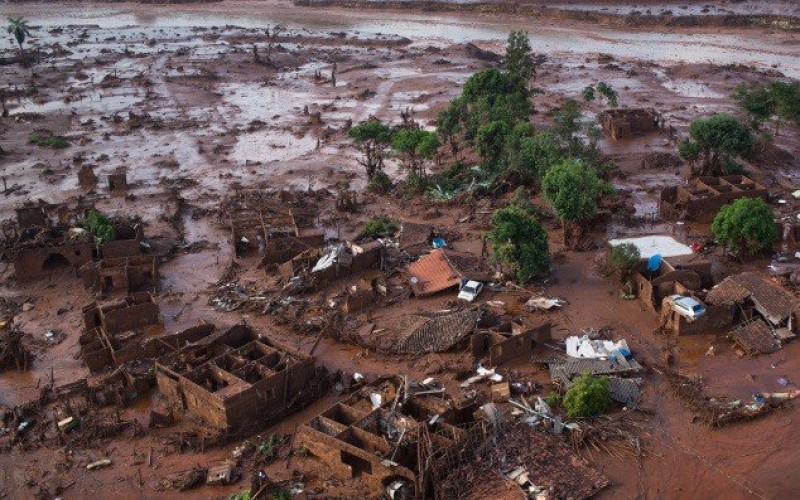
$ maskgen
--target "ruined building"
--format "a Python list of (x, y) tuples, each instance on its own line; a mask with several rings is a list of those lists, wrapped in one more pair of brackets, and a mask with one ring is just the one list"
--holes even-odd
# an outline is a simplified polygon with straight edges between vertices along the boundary
[(256, 251), (264, 255), (263, 260), (264, 265), (277, 264), (282, 263), (305, 251), (321, 247), (324, 243), (324, 232), (311, 227), (313, 217), (308, 212), (268, 202), (253, 193), (246, 193), (236, 200), (236, 205), (232, 207), (226, 217), (231, 230), (232, 239), (237, 258)]
[(77, 207), (69, 207), (65, 205), (25, 205), (16, 208), (16, 223), (12, 227), (4, 228), (4, 257), (14, 265), (16, 280), (21, 281), (29, 281), (46, 277), (55, 270), (70, 269), (76, 271), (96, 259), (129, 257), (141, 254), (140, 243), (143, 239), (142, 227), (136, 220), (118, 217), (113, 220), (115, 237), (112, 241), (100, 245), (92, 234), (80, 226), (93, 207), (89, 205), (85, 206), (79, 203)]
[(232, 435), (239, 435), (262, 428), (308, 405), (320, 396), (327, 387), (324, 369), (316, 367), (315, 358), (258, 334), (250, 326), (239, 324), (177, 351), (159, 358), (156, 363), (156, 375), (159, 391), (176, 406), (206, 422), (217, 429), (227, 431)]
[(743, 197), (768, 199), (768, 191), (766, 187), (745, 176), (735, 175), (721, 177), (701, 177), (693, 179), (685, 186), (675, 186), (662, 189), (659, 210), (662, 217), (669, 218), (684, 218), (704, 223), (711, 222), (723, 206)]
[(93, 303), (83, 308), (85, 331), (79, 339), (81, 357), (88, 368), (94, 372), (110, 365), (116, 366), (132, 360), (147, 357), (146, 340), (163, 332), (163, 320), (158, 306), (149, 293), (140, 293), (124, 298), (99, 304)]
[(400, 378), (384, 378), (331, 407), (301, 427), (295, 440), (325, 463), (330, 469), (343, 478), (358, 478), (373, 492), (384, 491), (389, 487), (405, 490), (407, 497), (423, 498), (433, 493), (435, 478), (441, 478), (447, 470), (468, 456), (493, 430), (492, 423), (484, 417), (476, 402), (471, 400), (458, 401), (451, 399), (441, 390), (414, 389), (414, 385)]
[(660, 127), (660, 117), (656, 111), (652, 109), (609, 109), (602, 112), (598, 115), (598, 120), (606, 134), (614, 140), (626, 139), (647, 134), (658, 131)]

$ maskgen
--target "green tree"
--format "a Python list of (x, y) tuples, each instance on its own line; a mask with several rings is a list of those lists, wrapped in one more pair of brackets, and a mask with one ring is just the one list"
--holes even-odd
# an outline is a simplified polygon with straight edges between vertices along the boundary
[(370, 180), (380, 171), (382, 171), (386, 148), (391, 144), (392, 134), (389, 128), (379, 121), (371, 120), (353, 127), (349, 130), (348, 134), (354, 141), (356, 148), (364, 154), (364, 159), (358, 161), (365, 168), (368, 179)]
[(449, 106), (438, 115), (436, 122), (437, 132), (448, 141), (451, 147), (453, 155), (457, 154), (458, 150), (456, 138), (462, 130), (463, 123), (467, 120), (468, 114), (468, 107), (464, 99), (460, 98), (456, 98), (450, 102)]
[(771, 88), (765, 85), (759, 85), (751, 87), (741, 85), (736, 88), (733, 96), (738, 105), (747, 113), (752, 127), (757, 130), (764, 123), (770, 120), (775, 113), (776, 107), (775, 99)]
[(631, 243), (623, 243), (612, 248), (609, 256), (609, 260), (612, 266), (620, 272), (620, 277), (622, 281), (626, 281), (634, 269), (638, 266), (641, 261), (641, 255), (638, 247)]
[(536, 133), (531, 136), (519, 137), (516, 143), (509, 144), (508, 161), (509, 174), (518, 176), (521, 182), (539, 182), (550, 168), (562, 159), (562, 151), (557, 137), (550, 131)]
[(782, 82), (773, 82), (770, 87), (775, 103), (775, 111), (777, 116), (775, 133), (778, 134), (780, 127), (785, 120), (795, 124), (800, 124), (800, 82), (794, 81), (790, 83)]
[(604, 82), (599, 82), (597, 85), (597, 91), (606, 98), (608, 105), (612, 107), (618, 107), (618, 93), (610, 86)]
[(561, 107), (556, 110), (553, 119), (553, 125), (552, 130), (560, 139), (564, 145), (572, 150), (574, 149), (578, 140), (575, 135), (581, 128), (580, 120), (581, 114), (580, 104), (575, 100), (570, 98), (565, 100)]
[(506, 141), (511, 132), (508, 123), (501, 121), (493, 121), (481, 127), (478, 131), (476, 142), (476, 149), (488, 169), (496, 171), (500, 169), (501, 165), (501, 160), (505, 150)]
[(517, 282), (524, 285), (534, 278), (548, 275), (550, 268), (550, 264), (547, 233), (542, 227), (531, 208), (519, 203), (512, 203), (496, 211), (492, 219), (492, 230), (485, 236), (491, 245), (493, 253), (492, 257), (493, 261), (503, 266), (513, 274)]
[(495, 98), (502, 95), (517, 93), (517, 88), (513, 80), (505, 73), (493, 68), (489, 68), (478, 72), (469, 77), (462, 88), (462, 97), (468, 103), (475, 103), (481, 98), (487, 98), (490, 100), (489, 104), (492, 105)]
[(596, 97), (595, 90), (594, 86), (590, 85), (588, 85), (583, 89), (582, 94), (583, 98), (586, 102), (590, 102), (594, 101)]
[(16, 18), (12, 17), (7, 18), (8, 23), (7, 28), (7, 32), (13, 36), (18, 44), (21, 56), (24, 60), (24, 53), (23, 44), (28, 37), (31, 36), (27, 20), (20, 16)]
[(606, 184), (599, 179), (594, 169), (586, 165), (581, 159), (568, 159), (550, 168), (542, 180), (542, 187), (545, 196), (555, 209), (563, 224), (565, 246), (572, 248), (577, 241), (575, 236), (579, 236), (583, 233), (584, 225), (597, 213), (597, 202), (599, 198), (607, 188)]
[(405, 167), (410, 173), (424, 179), (426, 174), (425, 167), (425, 160), (433, 158), (440, 145), (438, 138), (435, 133), (418, 129), (410, 128), (403, 128), (395, 133), (392, 140), (392, 147), (403, 156), (403, 163)]
[(694, 172), (696, 163), (700, 156), (700, 151), (697, 143), (688, 139), (683, 139), (678, 145), (678, 150), (679, 156), (688, 162), (693, 172)]
[(506, 69), (511, 80), (516, 86), (518, 90), (526, 96), (528, 96), (527, 82), (535, 75), (535, 66), (531, 57), (531, 50), (528, 33), (520, 31), (512, 31), (509, 35), (506, 51), (505, 64)]
[(585, 373), (574, 380), (572, 386), (568, 389), (561, 402), (566, 412), (569, 419), (586, 418), (601, 414), (607, 410), (611, 404), (610, 380), (608, 376), (601, 376), (595, 377), (588, 373)]
[(723, 160), (747, 155), (753, 150), (754, 140), (751, 131), (733, 116), (726, 114), (716, 114), (708, 118), (698, 118), (693, 121), (690, 127), (690, 140), (698, 150), (698, 156), (702, 158), (702, 166), (701, 175), (721, 175), (723, 171)]
[(716, 239), (730, 251), (738, 253), (751, 255), (762, 251), (771, 247), (778, 238), (778, 230), (775, 223), (773, 212), (765, 202), (758, 198), (740, 198), (732, 203), (724, 206), (713, 220), (711, 228)]

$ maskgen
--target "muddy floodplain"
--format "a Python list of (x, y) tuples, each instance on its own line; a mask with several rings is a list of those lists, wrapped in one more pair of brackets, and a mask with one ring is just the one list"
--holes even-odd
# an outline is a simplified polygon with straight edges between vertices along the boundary
[[(22, 65), (10, 38), (2, 44), (0, 78), (8, 116), (0, 118), (0, 174), (4, 180), (0, 217), (11, 222), (21, 204), (90, 205), (109, 215), (134, 218), (142, 229), (141, 249), (157, 261), (156, 283), (148, 289), (159, 309), (158, 331), (178, 333), (205, 323), (222, 330), (244, 321), (254, 331), (267, 333), (280, 347), (236, 340), (215, 353), (215, 364), (257, 347), (262, 365), (275, 350), (303, 366), (310, 351), (327, 374), (306, 373), (308, 382), (325, 379), (312, 399), (249, 435), (203, 440), (207, 425), (185, 411), (153, 382), (122, 403), (63, 403), (56, 389), (117, 376), (122, 369), (141, 375), (169, 371), (142, 359), (91, 370), (81, 355), (87, 351), (85, 306), (108, 295), (85, 285), (70, 266), (57, 262), (39, 279), (22, 281), (8, 258), (1, 264), (0, 301), (5, 325), (12, 322), (30, 356), (24, 369), (0, 372), (0, 409), (32, 408), (29, 433), (3, 426), (0, 436), (0, 498), (224, 498), (265, 482), (250, 478), (263, 469), (273, 490), (311, 497), (379, 498), (387, 493), (359, 477), (347, 478), (301, 445), (303, 425), (346, 398), (354, 374), (406, 376), (417, 381), (432, 378), (455, 398), (492, 396), (488, 383), (461, 384), (475, 369), (469, 343), (440, 353), (392, 354), (353, 341), (354, 335), (329, 335), (327, 329), (384, 331), (418, 314), (463, 308), (452, 290), (423, 298), (410, 298), (408, 277), (399, 270), (380, 277), (384, 301), (332, 319), (321, 312), (362, 285), (365, 273), (340, 273), (304, 293), (304, 309), (287, 299), (284, 267), (263, 263), (263, 249), (240, 253), (231, 236), (230, 216), (253, 190), (296, 214), (313, 214), (296, 227), (319, 232), (326, 241), (352, 241), (376, 215), (433, 227), (455, 250), (479, 255), (492, 211), (504, 205), (511, 194), (465, 202), (436, 203), (423, 196), (371, 192), (347, 129), (374, 117), (395, 126), (410, 119), (433, 131), (436, 117), (474, 72), (497, 65), (509, 29), (529, 29), (537, 63), (531, 120), (538, 130), (551, 126), (553, 113), (566, 98), (579, 98), (585, 86), (603, 81), (618, 91), (621, 108), (655, 108), (663, 121), (661, 132), (624, 140), (600, 139), (599, 148), (618, 165), (610, 179), (617, 189), (609, 218), (592, 229), (586, 251), (565, 250), (561, 230), (552, 218), (547, 221), (554, 266), (551, 278), (524, 291), (512, 286), (484, 290), (478, 302), (503, 317), (550, 325), (553, 340), (535, 345), (530, 357), (497, 368), (505, 379), (534, 387), (527, 397), (546, 396), (555, 389), (545, 361), (563, 353), (563, 338), (591, 330), (624, 340), (644, 368), (638, 409), (614, 409), (635, 447), (574, 446), (582, 464), (608, 479), (596, 498), (789, 498), (800, 489), (796, 409), (789, 404), (759, 419), (716, 428), (706, 425), (673, 387), (665, 367), (702, 379), (705, 393), (750, 401), (753, 394), (792, 390), (800, 379), (800, 345), (791, 341), (772, 354), (743, 358), (724, 335), (673, 336), (658, 332), (659, 317), (639, 301), (622, 299), (618, 280), (601, 272), (607, 239), (666, 233), (689, 245), (708, 242), (709, 224), (679, 222), (660, 217), (660, 190), (688, 182), (689, 167), (681, 162), (651, 165), (656, 153), (672, 153), (695, 117), (721, 111), (739, 113), (731, 96), (736, 85), (800, 76), (800, 48), (790, 32), (753, 28), (623, 30), (549, 21), (536, 28), (504, 14), (454, 14), (427, 20), (425, 14), (289, 6), (283, 2), (223, 4), (205, 5), (64, 8), (63, 23), (50, 5), (26, 5), (19, 10), (30, 19), (32, 36), (24, 45), (30, 63)], [(747, 167), (752, 177), (769, 190), (774, 208), (789, 215), (800, 178), (800, 129), (788, 126)], [(769, 276), (769, 257), (744, 263), (712, 253), (715, 277), (750, 271)], [(207, 484), (186, 471), (213, 471), (222, 463), (233, 464), (234, 476), (223, 484)], [(531, 312), (522, 306), (531, 294), (565, 299), (561, 310)], [(241, 371), (237, 382), (202, 379), (217, 391), (258, 379)], [(30, 138), (65, 136), (67, 148), (41, 147)], [(593, 121), (606, 107), (597, 101), (583, 107), (582, 121)], [(386, 171), (394, 181), (405, 178), (397, 158), (387, 158)], [(126, 192), (113, 193), (108, 178), (124, 172)], [(163, 357), (183, 348), (164, 342), (153, 350)], [(355, 208), (341, 203), (344, 191), (355, 191)], [(96, 175), (94, 186), (82, 185), (79, 171)], [(69, 415), (80, 421), (71, 434), (64, 432)], [(453, 159), (445, 156), (432, 170), (446, 168)], [(548, 204), (535, 194), (533, 202), (548, 212)]]

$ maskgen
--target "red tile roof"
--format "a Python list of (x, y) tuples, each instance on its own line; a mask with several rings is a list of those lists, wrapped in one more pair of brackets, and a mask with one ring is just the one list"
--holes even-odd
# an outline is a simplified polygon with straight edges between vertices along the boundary
[(462, 277), (461, 273), (455, 268), (448, 258), (444, 250), (438, 249), (427, 255), (422, 257), (417, 261), (409, 265), (409, 272), (412, 276), (411, 287), (415, 295), (420, 296), (430, 295), (459, 285), (461, 281)]

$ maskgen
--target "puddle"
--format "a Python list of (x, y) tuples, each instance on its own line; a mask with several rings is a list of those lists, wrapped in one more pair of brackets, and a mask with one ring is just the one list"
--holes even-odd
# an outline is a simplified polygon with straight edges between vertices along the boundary
[(264, 163), (270, 163), (297, 159), (315, 150), (317, 141), (310, 133), (299, 139), (290, 132), (280, 131), (259, 131), (240, 135), (230, 155), (235, 162), (243, 164), (247, 161), (258, 161)]

